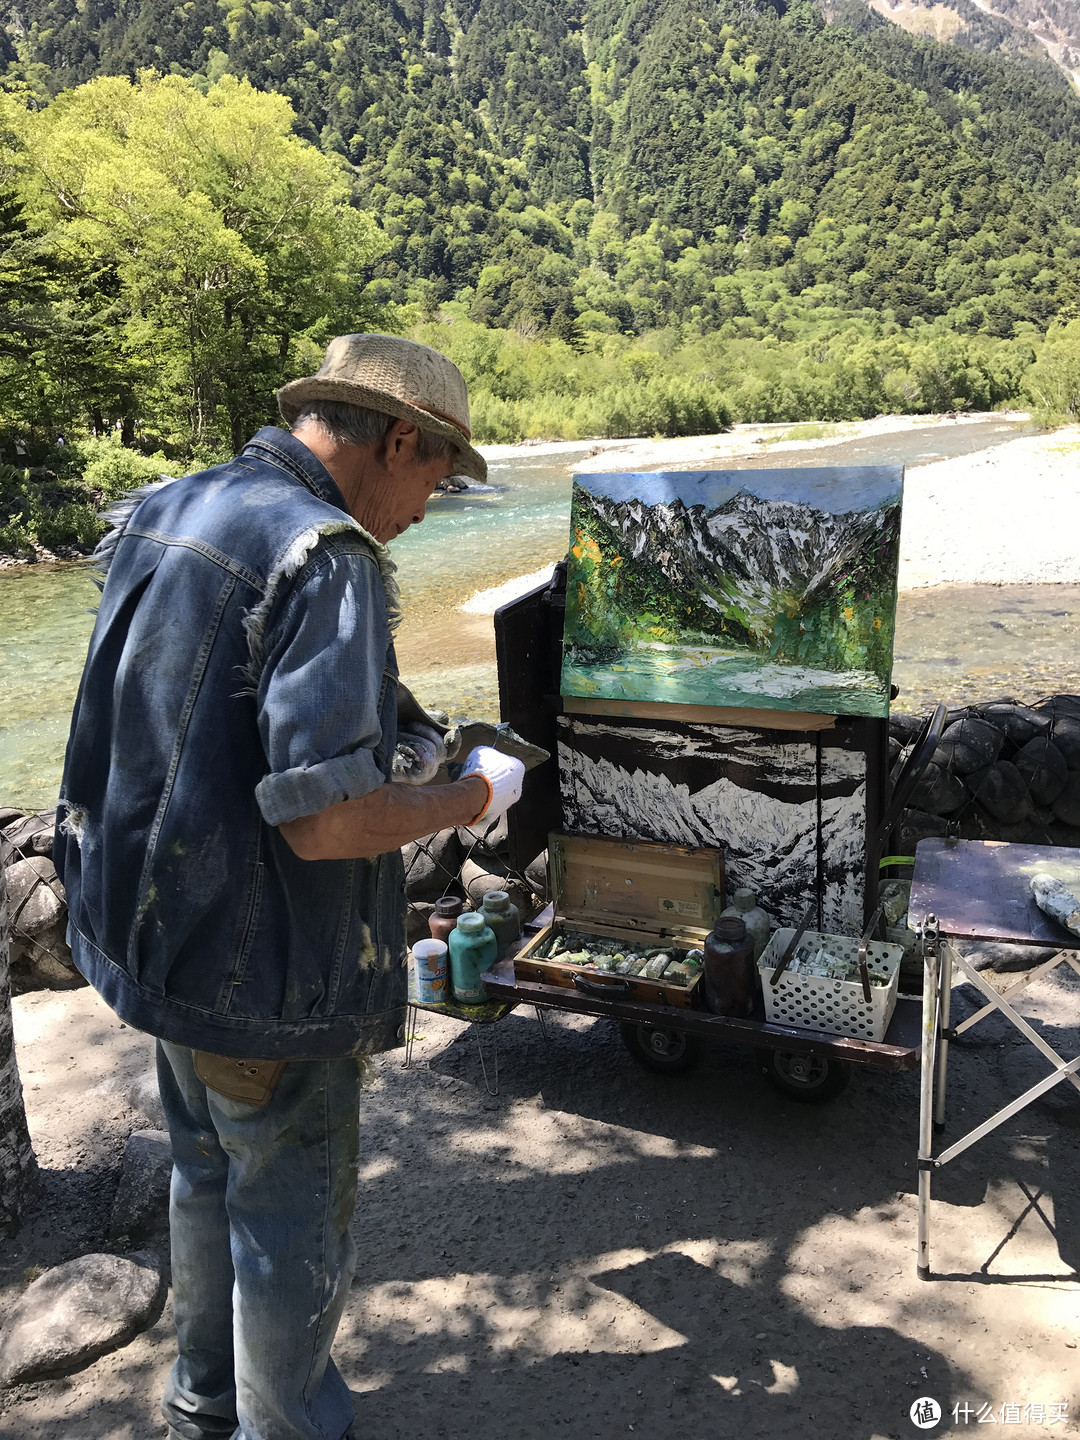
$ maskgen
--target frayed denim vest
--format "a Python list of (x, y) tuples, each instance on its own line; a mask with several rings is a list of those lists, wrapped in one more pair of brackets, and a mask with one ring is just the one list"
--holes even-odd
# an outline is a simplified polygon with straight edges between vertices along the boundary
[[(339, 491), (316, 457), (287, 432), (267, 427), (231, 463), (145, 492), (115, 516), (117, 526), (98, 552), (107, 576), (73, 717), (58, 813), (54, 861), (67, 893), (70, 943), (76, 966), (123, 1020), (162, 1039), (239, 1058), (323, 1058), (382, 1050), (402, 1042), (406, 994), (403, 866), (397, 850), (372, 861), (303, 861), (262, 817), (254, 793), (269, 767), (257, 729), (255, 697), (263, 634), (315, 546), (360, 547), (379, 554), (390, 616), (396, 619), (396, 591), (387, 561), (346, 513)], [(396, 739), (396, 660), (388, 631), (379, 711), (383, 731), (374, 762), (389, 780)]]

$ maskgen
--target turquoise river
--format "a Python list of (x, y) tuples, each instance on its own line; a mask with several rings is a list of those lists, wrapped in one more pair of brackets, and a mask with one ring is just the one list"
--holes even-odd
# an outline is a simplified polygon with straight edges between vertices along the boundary
[[(491, 463), (488, 488), (432, 500), (426, 521), (394, 542), (406, 614), (398, 640), (402, 674), (423, 702), (462, 715), (494, 718), (499, 705), (490, 614), (464, 612), (459, 608), (475, 593), (537, 570), (566, 553), (571, 473), (589, 447), (549, 454), (524, 448)], [(996, 586), (930, 588), (900, 595), (894, 676), (905, 708), (919, 708), (938, 696), (953, 701), (1014, 693), (1030, 699), (1054, 690), (1080, 690), (1077, 625), (1080, 620), (1080, 585)], [(11, 566), (0, 573), (0, 804), (35, 810), (53, 805), (57, 791), (69, 717), (92, 624), (97, 594), (84, 565)], [(798, 456), (795, 464), (922, 463), (985, 448), (1022, 432), (989, 416), (982, 422), (929, 433), (907, 432), (830, 444)], [(773, 466), (784, 463), (775, 452), (738, 459), (739, 466)]]

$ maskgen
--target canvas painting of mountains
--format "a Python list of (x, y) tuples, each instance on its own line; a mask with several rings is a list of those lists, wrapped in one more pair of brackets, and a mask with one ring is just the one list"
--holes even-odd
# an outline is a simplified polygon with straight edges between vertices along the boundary
[(566, 696), (763, 708), (883, 717), (888, 715), (895, 617), (903, 470), (893, 466), (582, 475), (574, 476), (562, 684)]

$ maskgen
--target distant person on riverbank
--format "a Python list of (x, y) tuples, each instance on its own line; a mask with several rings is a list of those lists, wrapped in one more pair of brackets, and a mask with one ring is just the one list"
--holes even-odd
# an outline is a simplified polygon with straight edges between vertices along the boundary
[(502, 814), (521, 794), (522, 764), (483, 747), (472, 752), (457, 783), (422, 788), (390, 782), (397, 732), (395, 630), (399, 597), (386, 544), (422, 518), (434, 486), (453, 472), (484, 479), (487, 466), (470, 444), (467, 390), (458, 369), (435, 351), (399, 338), (353, 334), (333, 340), (319, 374), (287, 384), (277, 398), (292, 432), (264, 427), (233, 462), (134, 494), (110, 516), (115, 526), (95, 554), (106, 579), (68, 742), (54, 854), (70, 907), (69, 941), (77, 966), (124, 1020), (158, 1037), (158, 1078), (174, 1151), (171, 1209), (173, 1297), (180, 1352), (163, 1401), (172, 1440), (339, 1440), (351, 1432), (352, 1397), (329, 1356), (356, 1259), (349, 1227), (356, 1199), (360, 1086), (365, 1057), (403, 1042), (406, 993), (402, 844), (437, 830)]

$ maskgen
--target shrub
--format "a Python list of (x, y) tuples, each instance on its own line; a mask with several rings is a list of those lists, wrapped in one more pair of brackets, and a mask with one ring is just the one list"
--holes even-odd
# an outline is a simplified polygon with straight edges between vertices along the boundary
[(149, 457), (127, 448), (112, 436), (87, 440), (78, 445), (83, 463), (81, 482), (90, 490), (100, 496), (103, 502), (111, 501), (130, 490), (157, 480), (168, 470), (168, 461), (161, 451)]

